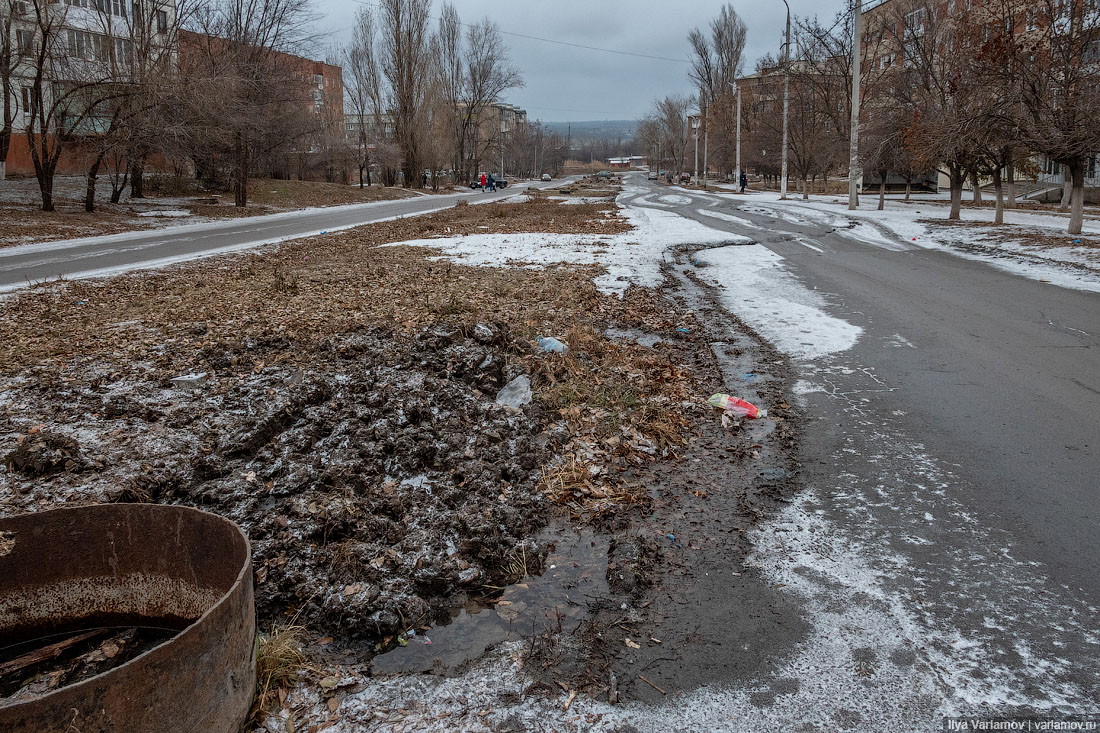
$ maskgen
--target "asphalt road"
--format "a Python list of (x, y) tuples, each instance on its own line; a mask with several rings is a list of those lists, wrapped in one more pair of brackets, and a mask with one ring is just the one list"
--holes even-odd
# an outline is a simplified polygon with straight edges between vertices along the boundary
[[(653, 205), (750, 238), (784, 258), (783, 263), (807, 289), (827, 294), (828, 313), (864, 329), (854, 347), (826, 357), (794, 361), (809, 422), (803, 442), (803, 479), (809, 494), (766, 540), (779, 542), (769, 561), (812, 599), (803, 611), (820, 620), (874, 597), (883, 599), (876, 621), (836, 621), (833, 638), (845, 638), (852, 659), (885, 677), (884, 669), (924, 662), (933, 700), (913, 701), (910, 710), (962, 709), (1099, 711), (1100, 687), (1093, 670), (1100, 653), (1100, 530), (1100, 295), (1038, 282), (976, 261), (886, 238), (874, 245), (845, 233), (842, 210), (822, 219), (784, 202), (674, 190), (634, 177), (636, 205)], [(905, 699), (920, 687), (915, 683), (885, 699)], [(714, 217), (714, 212), (740, 218), (747, 225)], [(863, 715), (884, 715), (892, 702)], [(950, 695), (965, 703), (940, 707)], [(910, 668), (897, 674), (920, 677)]]
[(268, 243), (332, 231), (386, 219), (419, 215), (451, 206), (461, 199), (474, 203), (497, 200), (516, 195), (528, 187), (557, 187), (566, 181), (557, 180), (550, 183), (521, 184), (497, 193), (479, 192), (468, 194), (419, 196), (407, 199), (293, 212), (81, 239), (65, 240), (0, 249), (0, 291), (10, 291), (38, 282), (62, 277), (72, 279), (109, 275), (253, 247)]

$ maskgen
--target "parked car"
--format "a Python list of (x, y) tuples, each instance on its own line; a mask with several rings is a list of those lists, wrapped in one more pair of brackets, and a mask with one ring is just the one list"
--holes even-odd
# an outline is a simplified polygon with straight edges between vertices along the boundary
[(692, 179), (692, 174), (687, 172), (682, 172), (679, 177), (679, 181), (682, 183), (690, 183)]
[(551, 181), (552, 179), (551, 175), (548, 173), (543, 173), (541, 176), (541, 181)]
[(610, 179), (611, 175), (610, 171), (605, 170), (597, 173), (597, 177), (603, 179)]
[(647, 180), (658, 180), (658, 172), (656, 171), (649, 171), (647, 176)]
[(507, 187), (508, 183), (505, 177), (501, 175), (494, 174), (495, 185), (497, 189), (502, 189)]

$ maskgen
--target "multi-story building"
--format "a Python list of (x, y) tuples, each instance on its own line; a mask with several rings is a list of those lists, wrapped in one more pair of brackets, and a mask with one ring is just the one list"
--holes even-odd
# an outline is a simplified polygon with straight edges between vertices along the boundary
[[(0, 4), (0, 15), (11, 13), (3, 25), (11, 24), (13, 60), (9, 70), (9, 105), (14, 113), (12, 120), (13, 134), (7, 160), (7, 170), (14, 173), (33, 173), (26, 132), (67, 135), (79, 142), (80, 135), (98, 131), (107, 124), (98, 108), (91, 113), (81, 107), (91, 94), (76, 94), (74, 89), (139, 84), (148, 74), (163, 73), (165, 67), (175, 65), (175, 55), (176, 0), (19, 0)], [(73, 144), (59, 162), (58, 172), (84, 172), (86, 154)], [(34, 81), (40, 69), (43, 81), (39, 84)], [(32, 106), (45, 114), (32, 115)]]

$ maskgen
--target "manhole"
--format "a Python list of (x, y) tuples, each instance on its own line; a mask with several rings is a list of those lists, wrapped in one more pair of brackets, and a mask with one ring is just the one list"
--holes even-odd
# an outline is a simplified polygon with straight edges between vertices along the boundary
[(237, 526), (221, 517), (190, 508), (140, 504), (120, 504), (53, 510), (0, 520), (0, 730), (18, 733), (37, 731), (147, 731), (238, 730), (247, 717), (255, 686), (255, 620), (249, 543)]

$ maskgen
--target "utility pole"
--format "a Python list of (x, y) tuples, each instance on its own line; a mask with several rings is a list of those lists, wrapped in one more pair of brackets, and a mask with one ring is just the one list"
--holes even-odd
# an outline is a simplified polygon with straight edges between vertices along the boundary
[(861, 0), (854, 0), (852, 78), (852, 89), (850, 135), (849, 192), (848, 210), (857, 210), (859, 203), (858, 197), (859, 155), (858, 147), (859, 135), (860, 80), (861, 74)]
[(735, 82), (729, 82), (736, 96), (736, 132), (735, 136), (736, 140), (735, 149), (736, 166), (735, 171), (735, 184), (740, 186), (741, 166), (741, 87)]
[(788, 162), (788, 125), (789, 103), (789, 77), (790, 55), (790, 10), (788, 0), (783, 0), (787, 9), (786, 28), (784, 49), (784, 99), (783, 103), (781, 173), (780, 189), (781, 199), (785, 199), (787, 192)]
[(698, 149), (698, 144), (699, 140), (698, 127), (699, 116), (689, 116), (689, 123), (694, 133), (695, 142), (694, 163), (694, 178), (697, 183), (698, 181), (699, 168)]
[(704, 108), (704, 151), (703, 174), (703, 188), (706, 189), (708, 165), (709, 135), (709, 102)]

